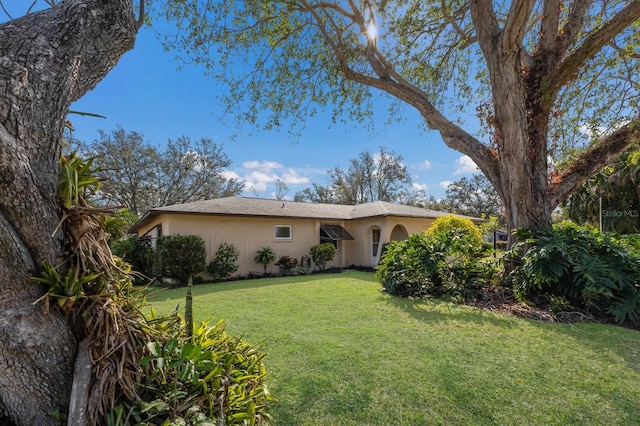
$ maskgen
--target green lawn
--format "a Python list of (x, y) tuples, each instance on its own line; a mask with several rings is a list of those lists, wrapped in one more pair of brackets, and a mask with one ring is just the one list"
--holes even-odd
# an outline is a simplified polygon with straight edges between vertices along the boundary
[[(228, 319), (228, 331), (253, 343), (260, 343), (268, 353), (269, 387), (277, 401), (271, 412), (280, 425), (545, 425), (621, 425), (640, 424), (640, 333), (619, 327), (597, 324), (551, 324), (526, 320), (433, 300), (411, 300), (395, 298), (382, 292), (372, 273), (346, 271), (341, 274), (240, 281), (194, 286), (194, 311), (196, 320)], [(185, 292), (183, 288), (153, 293), (148, 300), (159, 312), (168, 313), (179, 303), (182, 308)]]

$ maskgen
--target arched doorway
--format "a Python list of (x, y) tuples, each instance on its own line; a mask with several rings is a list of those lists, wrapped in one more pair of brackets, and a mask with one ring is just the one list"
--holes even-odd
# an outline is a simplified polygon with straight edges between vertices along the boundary
[(407, 239), (408, 237), (408, 233), (405, 228), (401, 225), (396, 225), (393, 229), (390, 236), (390, 241), (403, 241)]

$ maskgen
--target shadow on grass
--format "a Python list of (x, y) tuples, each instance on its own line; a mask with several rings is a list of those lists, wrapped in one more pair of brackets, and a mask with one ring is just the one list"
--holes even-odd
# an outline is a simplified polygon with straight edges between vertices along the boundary
[(385, 294), (382, 296), (385, 301), (393, 306), (401, 309), (420, 322), (429, 323), (449, 321), (454, 320), (468, 322), (476, 324), (490, 323), (495, 326), (509, 328), (513, 328), (517, 326), (512, 317), (507, 316), (465, 305), (460, 305), (434, 298), (415, 298), (411, 299), (398, 297)]
[(458, 305), (438, 299), (431, 298), (413, 299), (402, 298), (385, 294), (384, 300), (393, 306), (401, 309), (417, 320), (424, 323), (434, 323), (454, 320), (481, 325), (487, 323), (500, 328), (507, 329), (517, 328), (520, 321), (549, 333), (557, 334), (559, 338), (568, 338), (574, 340), (583, 347), (597, 354), (603, 358), (612, 360), (616, 358), (624, 360), (625, 366), (640, 374), (640, 331), (631, 329), (616, 325), (591, 322), (572, 323), (548, 322), (533, 319), (521, 318), (504, 313), (496, 313), (472, 306)]
[[(308, 275), (289, 276), (281, 277), (271, 277), (251, 279), (244, 279), (194, 285), (193, 290), (194, 296), (212, 294), (230, 291), (246, 290), (276, 286), (299, 285), (306, 285), (313, 282), (326, 280), (328, 278), (336, 279), (340, 278), (368, 282), (372, 282), (370, 273), (351, 270), (345, 270), (344, 272), (331, 274), (323, 273), (316, 273)], [(161, 302), (171, 299), (179, 298), (186, 294), (186, 287), (171, 288), (165, 288), (157, 286), (151, 286), (148, 292), (147, 300)]]

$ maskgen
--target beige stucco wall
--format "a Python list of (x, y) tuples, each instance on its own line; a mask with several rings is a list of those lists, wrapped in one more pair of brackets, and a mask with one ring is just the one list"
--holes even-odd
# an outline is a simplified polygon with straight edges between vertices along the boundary
[[(343, 226), (355, 239), (340, 241), (335, 258), (326, 267), (373, 266), (377, 264), (382, 245), (396, 239), (402, 239), (409, 235), (424, 231), (433, 224), (433, 219), (386, 217), (347, 221), (327, 221), (304, 219), (290, 219), (174, 214), (165, 214), (154, 218), (139, 230), (139, 236), (151, 232), (155, 234), (154, 227), (161, 225), (163, 235), (179, 234), (184, 235), (199, 235), (204, 239), (207, 250), (207, 263), (212, 260), (220, 243), (225, 242), (233, 244), (240, 253), (238, 261), (239, 268), (236, 274), (245, 275), (251, 272), (263, 273), (263, 267), (254, 262), (255, 253), (260, 249), (267, 246), (273, 248), (277, 259), (285, 255), (298, 258), (309, 253), (310, 247), (320, 242), (319, 229), (321, 224), (334, 224)], [(275, 225), (290, 225), (292, 230), (292, 238), (288, 240), (274, 239), (274, 229)], [(375, 256), (372, 252), (372, 231), (375, 227), (380, 230), (380, 240), (379, 249)], [(268, 266), (268, 272), (277, 272), (277, 267), (272, 264)]]
[[(207, 263), (212, 260), (220, 243), (225, 242), (233, 244), (239, 250), (238, 269), (237, 274), (245, 275), (251, 272), (263, 273), (263, 266), (254, 262), (255, 253), (263, 247), (267, 246), (273, 248), (277, 259), (285, 255), (297, 258), (308, 254), (310, 247), (320, 243), (319, 231), (320, 225), (329, 223), (340, 225), (348, 229), (344, 221), (325, 221), (300, 219), (255, 218), (175, 214), (157, 216), (139, 230), (139, 236), (151, 231), (158, 225), (162, 225), (162, 235), (178, 234), (183, 235), (199, 235), (204, 239), (207, 250)], [(347, 252), (350, 248), (349, 241), (342, 241), (334, 259), (326, 267), (342, 267), (349, 266)], [(284, 226), (291, 226), (292, 238), (288, 240), (276, 239), (273, 234), (275, 225)], [(268, 272), (277, 272), (277, 267), (272, 264), (268, 266)]]

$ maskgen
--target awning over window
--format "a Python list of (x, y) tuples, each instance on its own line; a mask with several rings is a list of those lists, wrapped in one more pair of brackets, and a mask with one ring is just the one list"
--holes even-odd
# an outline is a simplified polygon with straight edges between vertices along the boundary
[(342, 226), (336, 225), (320, 225), (320, 235), (325, 238), (336, 241), (341, 240), (355, 240)]

